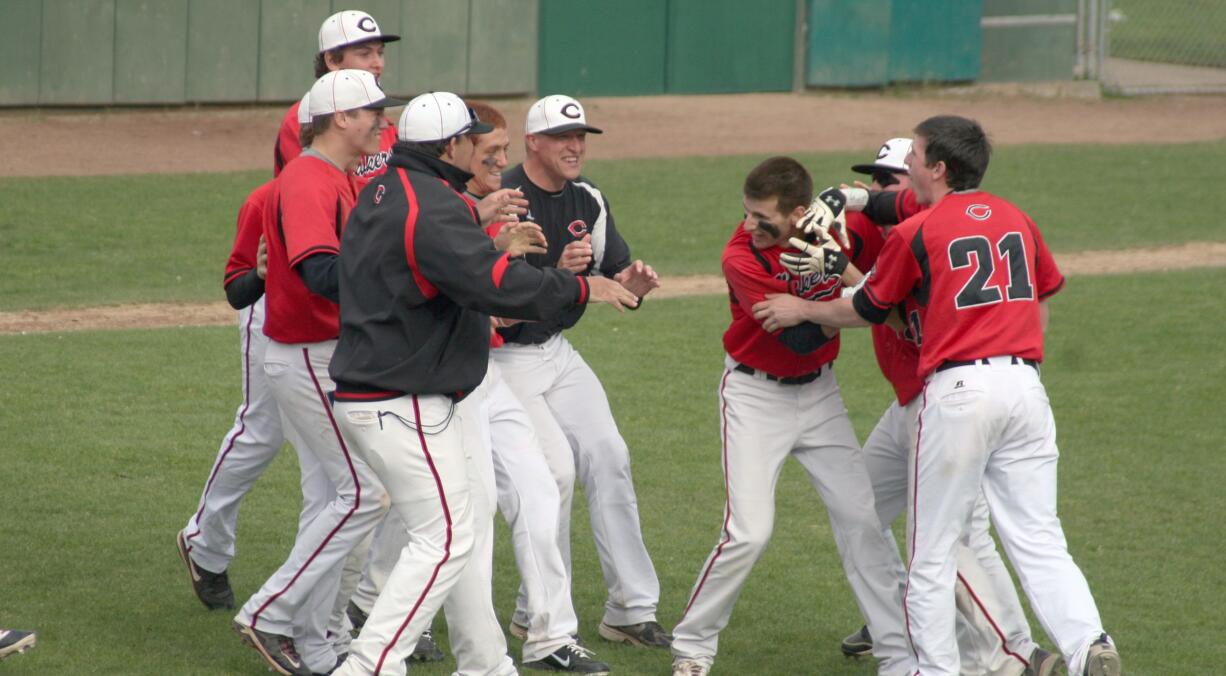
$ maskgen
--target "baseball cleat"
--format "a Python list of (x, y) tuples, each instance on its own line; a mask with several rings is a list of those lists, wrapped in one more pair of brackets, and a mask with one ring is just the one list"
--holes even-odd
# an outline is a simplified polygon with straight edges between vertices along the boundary
[(672, 668), (672, 676), (707, 676), (710, 671), (710, 665), (702, 661), (693, 659), (683, 658), (674, 661)]
[(508, 625), (508, 633), (512, 636), (520, 640), (527, 640), (528, 632), (528, 627), (511, 620)]
[(672, 640), (672, 635), (664, 631), (659, 623), (655, 620), (631, 625), (614, 626), (601, 622), (597, 631), (601, 637), (612, 642), (623, 643), (640, 647), (656, 647), (667, 648), (671, 646)]
[(364, 611), (351, 600), (346, 607), (346, 613), (351, 622), (355, 634), (361, 630), (368, 618), (368, 613)]
[(182, 531), (178, 531), (176, 540), (179, 554), (185, 565), (194, 592), (197, 597), (209, 610), (224, 609), (233, 609), (235, 605), (235, 598), (226, 572), (216, 573), (211, 572), (197, 566), (191, 558), (187, 544)]
[(36, 645), (37, 637), (35, 632), (29, 632), (5, 629), (0, 629), (0, 660), (4, 659), (14, 654), (23, 653)]
[(568, 644), (542, 659), (523, 663), (524, 668), (531, 669), (553, 671), (600, 676), (610, 674), (610, 668), (608, 664), (594, 659), (593, 653), (577, 644)]
[(1121, 659), (1115, 647), (1106, 634), (1102, 634), (1089, 648), (1084, 671), (1084, 676), (1120, 676), (1122, 669)]
[(287, 636), (273, 634), (261, 631), (236, 620), (233, 624), (235, 630), (242, 638), (245, 643), (257, 651), (268, 666), (274, 671), (285, 676), (312, 676), (313, 672), (303, 662), (296, 649), (293, 639)]
[(1054, 654), (1040, 647), (1036, 646), (1029, 657), (1029, 665), (1022, 676), (1063, 676), (1067, 674), (1067, 666), (1062, 656), (1058, 654)]
[(840, 648), (842, 653), (848, 657), (858, 657), (871, 655), (873, 646), (872, 638), (866, 625), (859, 630), (843, 639)]
[(408, 660), (422, 662), (439, 662), (445, 659), (445, 655), (432, 636), (432, 630), (426, 629), (422, 634)]

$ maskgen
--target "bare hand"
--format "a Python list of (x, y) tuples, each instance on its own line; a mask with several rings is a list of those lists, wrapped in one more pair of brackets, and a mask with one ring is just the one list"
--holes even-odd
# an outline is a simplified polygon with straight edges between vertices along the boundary
[(266, 279), (268, 264), (267, 246), (263, 234), (260, 235), (257, 251), (256, 264), (257, 274), (260, 279)]
[(476, 206), (481, 225), (485, 226), (493, 222), (511, 222), (518, 221), (519, 217), (526, 214), (529, 202), (523, 197), (523, 193), (516, 189), (506, 188), (492, 192), (480, 200)]
[(615, 275), (614, 279), (641, 299), (652, 290), (660, 286), (658, 275), (651, 266), (644, 264), (640, 259), (635, 262)]
[(593, 258), (593, 251), (591, 245), (591, 237), (589, 233), (581, 239), (573, 241), (566, 245), (557, 264), (557, 267), (577, 274), (586, 271)]
[(538, 224), (531, 222), (522, 221), (505, 224), (500, 230), (494, 240), (496, 248), (506, 252), (513, 258), (527, 253), (542, 254), (547, 253), (547, 240), (542, 230)]
[(765, 330), (772, 333), (778, 330), (794, 326), (809, 320), (806, 312), (812, 308), (813, 302), (788, 294), (767, 294), (766, 299), (755, 304), (751, 308), (755, 319), (760, 322)]
[(620, 312), (624, 312), (626, 308), (635, 308), (638, 304), (638, 298), (618, 282), (614, 280), (599, 276), (585, 277), (589, 287), (589, 302), (596, 301), (610, 304)]

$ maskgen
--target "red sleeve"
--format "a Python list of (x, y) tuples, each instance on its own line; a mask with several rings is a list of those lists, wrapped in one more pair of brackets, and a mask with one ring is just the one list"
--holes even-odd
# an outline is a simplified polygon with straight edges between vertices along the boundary
[(274, 149), (274, 177), (279, 175), (287, 163), (298, 156), (302, 149), (299, 141), (300, 127), (297, 116), (301, 102), (295, 102), (286, 113), (282, 120), (277, 136)]
[(853, 264), (862, 272), (867, 271), (874, 265), (884, 243), (884, 238), (881, 232), (881, 228), (868, 219), (864, 214), (857, 212), (848, 212), (846, 222), (852, 251), (847, 252)]
[(1039, 300), (1044, 300), (1060, 291), (1063, 287), (1065, 280), (1043, 239), (1039, 230), (1032, 220), (1027, 216), (1026, 221), (1030, 228), (1036, 245), (1035, 260), (1036, 286)]
[(722, 267), (731, 294), (740, 307), (748, 316), (753, 317), (752, 306), (765, 299), (766, 294), (781, 293), (789, 293), (787, 282), (779, 280), (768, 274), (759, 262), (747, 253), (743, 254), (738, 252), (724, 257)]
[(268, 181), (252, 192), (240, 208), (237, 220), (237, 230), (231, 253), (226, 266), (223, 287), (228, 285), (235, 279), (255, 268), (259, 239), (262, 234), (264, 212), (272, 182)]
[(908, 188), (898, 192), (895, 204), (898, 217), (897, 222), (900, 223), (923, 210), (924, 206), (919, 203), (912, 188)]
[(909, 296), (921, 281), (922, 273), (912, 249), (912, 239), (918, 236), (917, 229), (899, 226), (887, 236), (879, 256), (863, 288), (857, 295), (861, 295), (877, 309), (883, 311), (888, 311)]
[(495, 239), (506, 224), (506, 222), (498, 221), (490, 224), (485, 227), (485, 231), (491, 239)]
[(343, 217), (337, 191), (329, 188), (332, 183), (325, 177), (314, 174), (306, 175), (294, 174), (299, 180), (283, 182), (281, 200), (282, 216), (287, 258), (290, 268), (296, 267), (304, 258), (321, 253), (339, 254), (338, 219)]

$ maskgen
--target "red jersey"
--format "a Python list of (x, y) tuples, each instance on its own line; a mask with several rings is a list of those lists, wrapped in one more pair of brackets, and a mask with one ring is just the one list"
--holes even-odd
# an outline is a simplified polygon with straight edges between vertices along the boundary
[(307, 155), (289, 164), (273, 184), (263, 224), (263, 232), (268, 252), (268, 270), (265, 282), (267, 312), (264, 328), (266, 336), (283, 343), (306, 343), (334, 339), (339, 335), (338, 307), (335, 303), (308, 290), (296, 267), (305, 259), (316, 254), (339, 254), (339, 243), (344, 224), (354, 206), (359, 191), (356, 178), (317, 156)]
[[(279, 128), (274, 148), (274, 177), (279, 176), (289, 162), (301, 154), (302, 149), (299, 141), (300, 127), (298, 120), (298, 113), (301, 101), (293, 104), (286, 113)], [(359, 188), (386, 170), (386, 159), (390, 156), (392, 147), (397, 141), (397, 132), (394, 124), (389, 120), (388, 127), (382, 131), (380, 143), (380, 152), (372, 156), (362, 155), (354, 172), (359, 178)]]
[(256, 267), (259, 237), (262, 233), (267, 202), (272, 191), (273, 181), (268, 181), (251, 192), (239, 210), (237, 222), (237, 230), (232, 250), (226, 266), (223, 283), (223, 287)]
[(1043, 338), (1038, 302), (1059, 291), (1065, 282), (1033, 221), (1008, 201), (981, 191), (948, 194), (931, 208), (904, 221), (889, 234), (878, 261), (864, 286), (855, 296), (856, 309), (864, 316), (878, 321), (898, 303), (911, 296), (918, 307), (920, 354), (918, 373), (923, 378), (945, 361), (963, 361), (998, 355), (1009, 355), (1042, 361)]
[(722, 266), (729, 290), (732, 321), (723, 338), (725, 350), (737, 362), (779, 377), (791, 377), (805, 375), (834, 360), (839, 351), (839, 340), (837, 335), (811, 353), (799, 354), (788, 348), (778, 337), (780, 332), (768, 333), (753, 316), (751, 308), (771, 293), (788, 293), (805, 299), (827, 301), (839, 297), (842, 285), (838, 279), (820, 280), (820, 275), (794, 276), (779, 264), (779, 255), (788, 249), (776, 246), (761, 250), (756, 249), (742, 223), (737, 226), (723, 253)]

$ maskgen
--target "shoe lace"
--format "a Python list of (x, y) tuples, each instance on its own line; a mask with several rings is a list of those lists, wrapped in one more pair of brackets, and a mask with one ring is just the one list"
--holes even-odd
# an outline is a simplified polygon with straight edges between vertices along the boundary
[(592, 659), (596, 653), (588, 649), (575, 643), (573, 643), (565, 646), (561, 649), (575, 656), (586, 659)]

